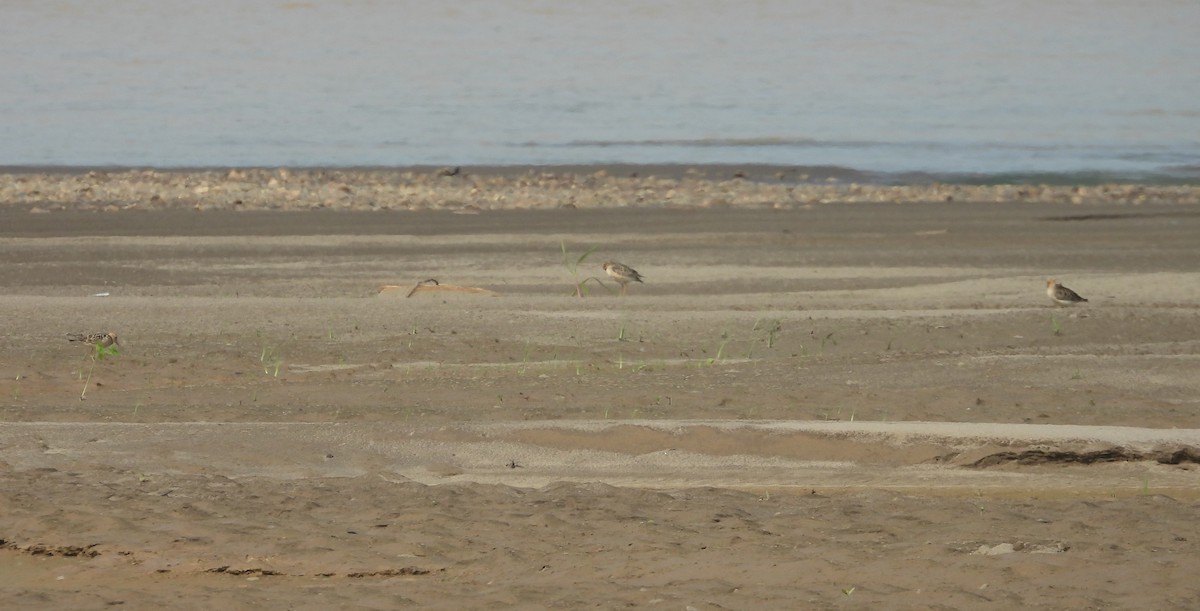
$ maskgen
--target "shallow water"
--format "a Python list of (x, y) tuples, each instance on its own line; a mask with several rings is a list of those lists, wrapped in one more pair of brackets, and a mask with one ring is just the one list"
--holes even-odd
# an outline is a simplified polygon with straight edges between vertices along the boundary
[(119, 0), (102, 4), (79, 1), (10, 3), (0, 24), (0, 165), (153, 165), (157, 166), (652, 163), (762, 163), (839, 166), (877, 172), (1067, 173), (1200, 176), (1200, 44), (1194, 43), (1200, 3), (1185, 1), (944, 2), (940, 0), (829, 2), (602, 1), (270, 2)]

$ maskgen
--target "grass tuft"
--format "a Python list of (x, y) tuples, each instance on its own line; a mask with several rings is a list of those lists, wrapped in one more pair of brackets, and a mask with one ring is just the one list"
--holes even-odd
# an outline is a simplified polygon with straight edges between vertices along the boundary
[(86, 400), (86, 393), (97, 361), (100, 361), (106, 358), (118, 356), (120, 351), (117, 345), (104, 346), (98, 343), (93, 345), (94, 349), (90, 356), (90, 366), (80, 396), (81, 401)]
[(594, 246), (589, 248), (577, 257), (573, 257), (568, 251), (564, 241), (560, 241), (560, 247), (562, 255), (562, 264), (571, 276), (573, 288), (573, 297), (582, 298), (589, 294), (588, 281), (605, 286), (598, 278), (591, 276), (580, 279), (580, 267), (597, 248)]

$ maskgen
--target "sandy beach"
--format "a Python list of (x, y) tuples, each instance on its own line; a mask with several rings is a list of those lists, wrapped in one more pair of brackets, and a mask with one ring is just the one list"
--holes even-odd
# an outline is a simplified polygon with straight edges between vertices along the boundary
[[(0, 303), (8, 342), (0, 363), (0, 604), (7, 608), (593, 608), (1184, 609), (1200, 607), (1195, 522), (1200, 501), (1200, 269), (1200, 188), (1184, 185), (870, 185), (836, 172), (800, 175), (778, 167), (600, 166), (563, 168), (8, 171), (0, 174)], [(599, 265), (612, 258), (646, 276), (621, 298)], [(67, 333), (118, 333), (120, 353), (101, 359)], [(1050, 275), (1090, 300), (1058, 308), (1045, 295)]]

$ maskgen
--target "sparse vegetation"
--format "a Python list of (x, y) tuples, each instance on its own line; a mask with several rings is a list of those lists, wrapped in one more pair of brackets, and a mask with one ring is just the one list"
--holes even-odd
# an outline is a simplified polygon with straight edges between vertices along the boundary
[(821, 348), (824, 349), (827, 343), (836, 346), (838, 342), (833, 338), (835, 332), (830, 332), (821, 339)]
[(777, 335), (782, 329), (782, 324), (780, 320), (776, 319), (770, 319), (760, 318), (754, 324), (752, 331), (764, 333), (765, 337), (763, 339), (769, 349), (774, 347)]
[(530, 349), (531, 351), (530, 343), (527, 341), (525, 344), (522, 357), (522, 365), (518, 368), (518, 372), (520, 375), (524, 375), (528, 367), (529, 363)]
[(731, 340), (723, 334), (724, 339), (722, 341), (718, 346), (715, 356), (709, 358), (706, 362), (709, 367), (711, 367), (721, 360), (722, 356), (727, 345)]
[(282, 356), (276, 353), (273, 347), (263, 346), (260, 356), (260, 362), (263, 366), (264, 370), (264, 374), (272, 375), (277, 378), (283, 362)]
[(602, 282), (594, 276), (580, 278), (580, 268), (590, 255), (595, 251), (596, 247), (589, 248), (577, 257), (573, 257), (568, 251), (564, 241), (560, 241), (560, 245), (562, 256), (562, 264), (571, 276), (574, 296), (580, 298), (587, 296), (589, 292), (588, 281), (604, 286)]
[(90, 364), (80, 397), (81, 402), (86, 399), (86, 394), (95, 366), (97, 362), (106, 358), (117, 356), (120, 352), (117, 344), (113, 344), (106, 346), (99, 342), (92, 345), (93, 349), (90, 355)]

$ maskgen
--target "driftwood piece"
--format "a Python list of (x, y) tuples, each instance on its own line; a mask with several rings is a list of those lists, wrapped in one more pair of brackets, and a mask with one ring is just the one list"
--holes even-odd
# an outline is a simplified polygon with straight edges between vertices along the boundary
[[(405, 298), (409, 298), (418, 293), (431, 292), (439, 292), (443, 293), (448, 292), (486, 295), (497, 296), (496, 292), (486, 289), (475, 287), (468, 287), (449, 284), (442, 284), (437, 280), (433, 278), (421, 281), (412, 286)], [(402, 290), (409, 287), (398, 285), (384, 285), (379, 288), (378, 293), (382, 293), (397, 290)]]

